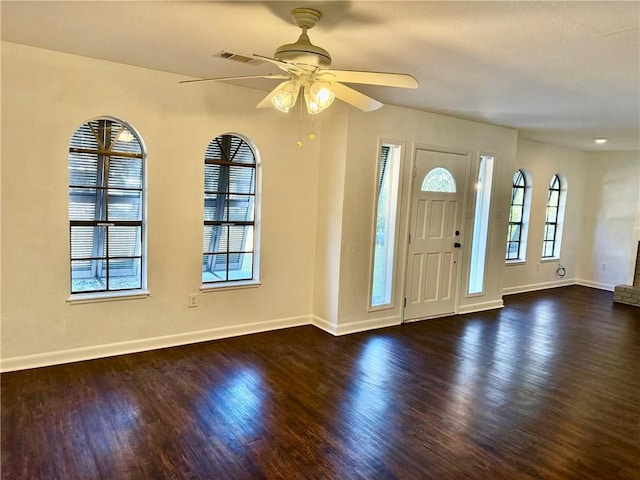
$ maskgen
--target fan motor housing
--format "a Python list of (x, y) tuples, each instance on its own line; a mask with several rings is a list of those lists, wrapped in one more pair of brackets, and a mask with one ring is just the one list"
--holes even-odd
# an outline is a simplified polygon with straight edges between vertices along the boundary
[(274, 53), (274, 58), (283, 61), (291, 63), (297, 63), (325, 67), (331, 66), (331, 57), (328, 51), (311, 43), (306, 30), (313, 28), (320, 19), (322, 15), (319, 11), (308, 8), (297, 8), (292, 10), (291, 14), (292, 22), (302, 29), (302, 33), (295, 43), (280, 46)]
[(283, 61), (291, 63), (299, 63), (317, 66), (328, 67), (331, 63), (331, 55), (324, 49), (312, 44), (306, 34), (302, 34), (297, 42), (280, 46), (274, 53), (274, 58)]

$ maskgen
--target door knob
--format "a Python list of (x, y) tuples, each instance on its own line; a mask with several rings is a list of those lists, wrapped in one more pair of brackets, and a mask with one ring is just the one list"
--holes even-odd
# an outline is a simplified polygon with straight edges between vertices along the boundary
[(455, 242), (454, 245), (455, 248), (461, 248), (461, 243), (457, 242)]

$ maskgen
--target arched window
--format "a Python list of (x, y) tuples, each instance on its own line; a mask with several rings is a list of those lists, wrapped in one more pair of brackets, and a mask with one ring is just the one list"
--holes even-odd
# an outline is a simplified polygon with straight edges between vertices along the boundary
[(524, 260), (526, 255), (526, 244), (530, 203), (531, 182), (527, 173), (524, 169), (519, 169), (513, 177), (511, 202), (509, 216), (509, 223), (507, 239), (506, 260)]
[(71, 294), (145, 289), (145, 150), (140, 137), (131, 126), (122, 121), (107, 116), (89, 121), (76, 130), (69, 143), (68, 165), (69, 181), (69, 209), (71, 256)]
[(204, 218), (202, 280), (203, 284), (219, 284), (223, 282), (249, 281), (258, 279), (258, 271), (257, 246), (259, 237), (256, 222), (258, 207), (257, 186), (259, 186), (256, 154), (250, 145), (241, 137), (233, 134), (224, 134), (213, 139), (206, 149), (204, 163)]
[(566, 194), (566, 185), (563, 184), (559, 174), (555, 174), (551, 179), (548, 191), (548, 198), (546, 210), (544, 235), (542, 253), (542, 258), (555, 258), (560, 256), (560, 250), (561, 230), (564, 213), (564, 205)]
[(436, 167), (427, 173), (421, 185), (421, 190), (427, 192), (441, 192), (456, 193), (456, 188), (455, 179), (447, 169), (440, 167)]

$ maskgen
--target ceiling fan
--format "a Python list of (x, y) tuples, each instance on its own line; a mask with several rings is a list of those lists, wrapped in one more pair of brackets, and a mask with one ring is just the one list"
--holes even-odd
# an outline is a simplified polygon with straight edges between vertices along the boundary
[(311, 43), (307, 31), (315, 26), (321, 17), (321, 12), (308, 8), (296, 8), (291, 11), (293, 23), (303, 30), (296, 42), (278, 47), (275, 51), (273, 58), (256, 54), (251, 57), (272, 63), (285, 72), (281, 74), (252, 75), (188, 80), (179, 83), (187, 83), (213, 81), (222, 81), (261, 78), (282, 80), (257, 106), (257, 108), (276, 107), (279, 111), (288, 112), (295, 105), (300, 92), (302, 90), (308, 113), (313, 114), (319, 113), (331, 105), (336, 98), (364, 111), (372, 111), (381, 107), (382, 103), (347, 86), (343, 83), (363, 84), (407, 88), (418, 88), (418, 82), (414, 77), (408, 74), (361, 71), (337, 70), (330, 69), (331, 56), (326, 50)]

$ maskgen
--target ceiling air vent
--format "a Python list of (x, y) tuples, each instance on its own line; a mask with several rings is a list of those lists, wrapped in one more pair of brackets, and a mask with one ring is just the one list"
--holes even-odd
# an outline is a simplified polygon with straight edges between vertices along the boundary
[(213, 56), (220, 58), (230, 60), (241, 63), (247, 64), (256, 65), (264, 63), (263, 61), (257, 58), (234, 53), (222, 50)]

